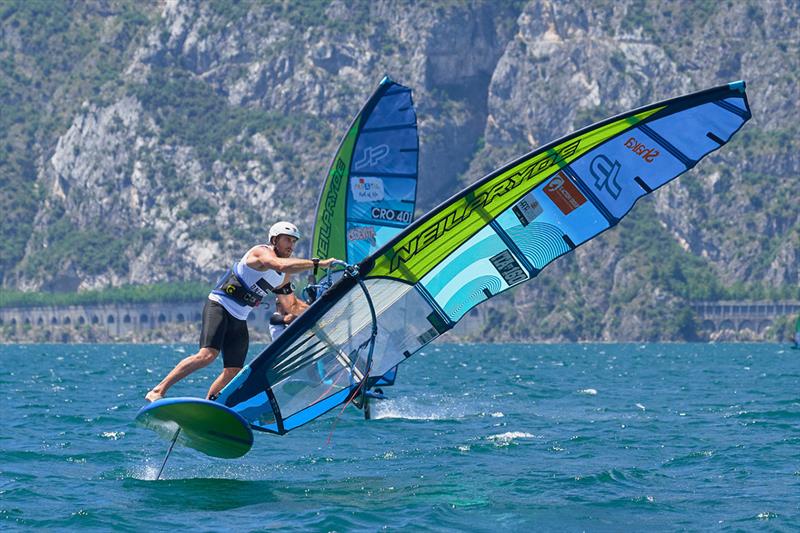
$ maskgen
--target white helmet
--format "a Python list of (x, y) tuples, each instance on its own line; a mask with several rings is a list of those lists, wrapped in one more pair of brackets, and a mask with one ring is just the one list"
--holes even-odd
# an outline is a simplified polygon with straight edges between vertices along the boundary
[(297, 227), (292, 223), (285, 221), (280, 221), (271, 226), (268, 234), (269, 242), (272, 243), (273, 238), (282, 235), (287, 235), (300, 240), (300, 233)]

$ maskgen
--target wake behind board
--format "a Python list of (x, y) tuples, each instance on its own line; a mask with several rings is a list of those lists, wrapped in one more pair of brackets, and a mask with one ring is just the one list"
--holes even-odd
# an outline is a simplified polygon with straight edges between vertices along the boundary
[(197, 450), (210, 456), (222, 458), (235, 458), (243, 456), (252, 448), (254, 437), (248, 422), (236, 412), (219, 403), (199, 398), (185, 397), (178, 397), (159, 400), (143, 407), (137, 414), (136, 419), (137, 423), (152, 430), (168, 441), (172, 440), (180, 429), (177, 442), (183, 445)]

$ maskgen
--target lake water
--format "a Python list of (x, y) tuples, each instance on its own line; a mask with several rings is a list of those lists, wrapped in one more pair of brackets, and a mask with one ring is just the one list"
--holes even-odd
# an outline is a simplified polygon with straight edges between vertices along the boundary
[[(257, 433), (252, 452), (238, 460), (212, 459), (187, 448), (175, 448), (162, 480), (154, 480), (168, 444), (133, 423), (146, 391), (194, 347), (179, 345), (0, 345), (0, 458), (0, 529), (7, 531), (36, 529), (132, 531), (182, 529), (202, 531), (288, 530), (293, 531), (424, 530), (505, 531), (729, 530), (798, 530), (800, 522), (800, 352), (775, 344), (568, 345), (434, 345), (402, 364), (397, 386), (385, 389), (390, 398), (376, 405), (373, 420), (367, 421), (352, 407), (334, 412), (283, 437)], [(172, 396), (203, 395), (222, 366), (219, 361), (171, 389)]]

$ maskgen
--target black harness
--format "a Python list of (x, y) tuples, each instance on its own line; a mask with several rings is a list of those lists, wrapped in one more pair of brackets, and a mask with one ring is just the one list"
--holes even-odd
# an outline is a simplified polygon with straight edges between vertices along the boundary
[[(254, 307), (259, 306), (263, 299), (264, 294), (256, 291), (247, 286), (240, 276), (236, 272), (233, 266), (223, 274), (212, 291), (213, 293), (231, 298), (240, 305)], [(255, 285), (265, 293), (271, 292), (275, 294), (291, 294), (293, 291), (291, 284), (286, 284), (277, 289), (261, 277), (256, 281)]]

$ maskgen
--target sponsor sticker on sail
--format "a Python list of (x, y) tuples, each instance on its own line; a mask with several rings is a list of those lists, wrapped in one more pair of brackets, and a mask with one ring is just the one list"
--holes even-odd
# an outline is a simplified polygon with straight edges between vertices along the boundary
[(347, 237), (349, 241), (367, 241), (374, 246), (376, 243), (376, 234), (374, 226), (354, 226), (348, 230)]
[(355, 177), (350, 180), (352, 194), (355, 201), (363, 203), (381, 201), (385, 198), (384, 184), (382, 179), (374, 177)]
[(513, 211), (524, 227), (532, 222), (536, 218), (544, 211), (534, 195), (532, 191), (522, 199), (513, 207)]
[(562, 212), (565, 216), (570, 213), (586, 202), (586, 199), (569, 179), (563, 171), (559, 171), (543, 188), (545, 193), (556, 205)]

